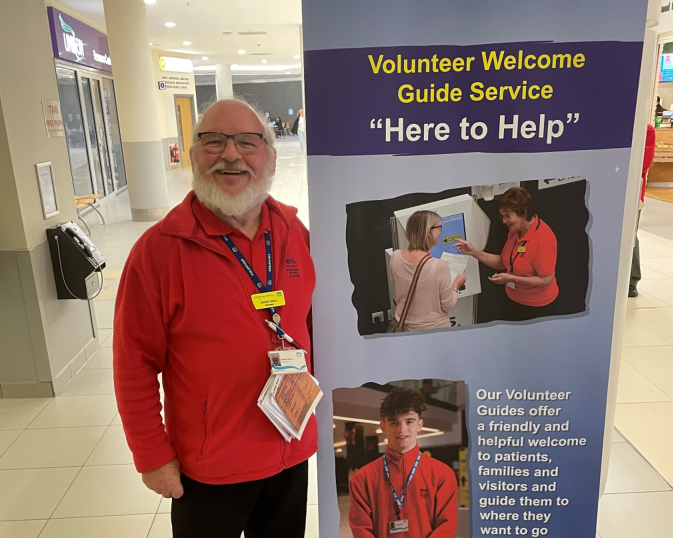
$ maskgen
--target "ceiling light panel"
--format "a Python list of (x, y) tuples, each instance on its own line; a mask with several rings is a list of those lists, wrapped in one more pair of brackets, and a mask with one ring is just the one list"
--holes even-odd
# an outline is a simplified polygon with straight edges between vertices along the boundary
[(242, 32), (238, 32), (237, 31), (238, 35), (245, 36), (254, 36), (267, 35), (267, 31), (246, 31)]
[(176, 23), (170, 21), (165, 23), (165, 27), (172, 28), (176, 26)]

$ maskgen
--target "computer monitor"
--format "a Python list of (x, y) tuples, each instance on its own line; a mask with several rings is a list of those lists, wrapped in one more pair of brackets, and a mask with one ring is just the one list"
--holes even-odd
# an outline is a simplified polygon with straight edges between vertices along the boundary
[(430, 250), (431, 255), (436, 258), (441, 258), (442, 254), (445, 253), (460, 255), (460, 253), (454, 246), (457, 239), (466, 240), (465, 223), (464, 213), (459, 213), (442, 218), (442, 223), (443, 227), (439, 239), (438, 244)]

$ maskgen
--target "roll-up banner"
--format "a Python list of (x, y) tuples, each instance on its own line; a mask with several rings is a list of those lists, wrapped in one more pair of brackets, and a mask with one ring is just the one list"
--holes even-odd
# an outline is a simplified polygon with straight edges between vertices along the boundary
[(303, 1), (303, 18), (307, 145), (312, 252), (319, 277), (313, 309), (316, 372), (326, 396), (318, 408), (321, 442), (319, 452), (320, 535), (325, 538), (347, 537), (472, 538), (495, 535), (566, 538), (595, 538), (595, 532), (624, 209), (637, 204), (626, 197), (647, 6), (646, 0), (399, 1), (393, 0)]

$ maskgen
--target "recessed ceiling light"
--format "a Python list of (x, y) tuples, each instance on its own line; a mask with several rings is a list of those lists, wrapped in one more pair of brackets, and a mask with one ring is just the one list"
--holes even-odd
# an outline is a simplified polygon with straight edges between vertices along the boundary
[(166, 21), (165, 26), (171, 28), (176, 26), (176, 23), (172, 22), (167, 22)]
[(144, 0), (144, 3), (149, 4), (155, 4), (156, 2), (156, 0)]
[(188, 46), (192, 44), (192, 42), (188, 41), (183, 41), (183, 45)]
[(286, 71), (285, 74), (291, 74), (291, 72), (290, 71)]
[(294, 59), (299, 59), (300, 57), (300, 55), (294, 55)]
[(204, 56), (200, 59), (204, 60), (208, 60), (209, 58), (210, 57)]
[(267, 60), (262, 60), (263, 65), (264, 64), (267, 63)]
[(238, 53), (242, 55), (246, 53), (246, 51), (245, 50), (241, 48), (241, 49), (238, 50)]
[(152, 46), (152, 43), (150, 41), (149, 45)]

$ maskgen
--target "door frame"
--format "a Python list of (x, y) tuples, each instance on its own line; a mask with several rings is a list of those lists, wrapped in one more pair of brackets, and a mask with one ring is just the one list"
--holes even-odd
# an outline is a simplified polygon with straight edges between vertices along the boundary
[[(178, 128), (178, 143), (180, 146), (180, 152), (181, 154), (185, 152), (185, 150), (181, 142), (179, 134), (180, 132), (180, 125), (179, 127), (180, 119), (178, 113), (177, 102), (177, 98), (186, 98), (190, 99), (190, 103), (192, 111), (192, 127), (196, 126), (197, 118), (196, 103), (194, 94), (174, 94), (173, 97), (175, 117), (176, 119), (176, 125)], [(180, 164), (183, 165), (182, 161)]]
[[(55, 67), (59, 67), (71, 70), (75, 72), (77, 88), (79, 93), (80, 109), (84, 130), (85, 128), (85, 141), (89, 163), (89, 167), (92, 180), (92, 185), (94, 194), (101, 194), (102, 197), (96, 201), (95, 206), (112, 196), (122, 193), (128, 188), (128, 185), (118, 189), (116, 187), (116, 180), (114, 176), (111, 134), (108, 129), (105, 120), (105, 112), (102, 89), (103, 91), (102, 79), (106, 78), (111, 80), (114, 84), (114, 79), (111, 73), (106, 72), (66, 61), (55, 59)], [(102, 158), (104, 156), (99, 153), (99, 158), (101, 158), (101, 168), (103, 176), (103, 188), (104, 192), (99, 193), (95, 177), (95, 173), (91, 143), (88, 135), (89, 119), (85, 110), (82, 80), (83, 75), (91, 80), (96, 79), (99, 84), (99, 90), (100, 104), (103, 115), (103, 124), (102, 128), (106, 138), (107, 153), (112, 175), (112, 190), (107, 193), (107, 173)], [(91, 93), (92, 101), (94, 98), (94, 93), (92, 89)], [(93, 117), (94, 127), (97, 119)], [(97, 147), (95, 151), (100, 151)]]

